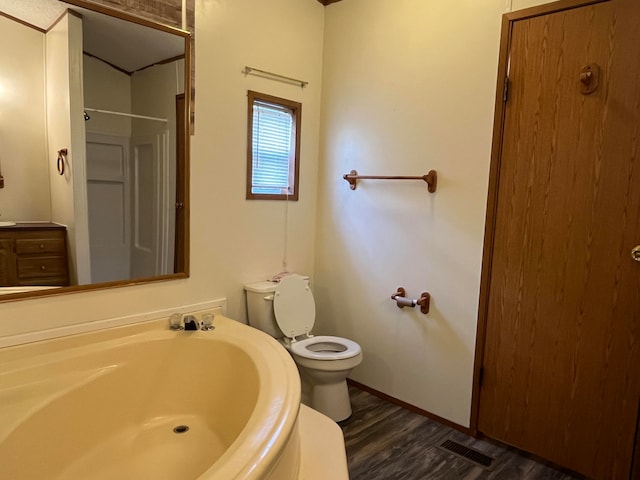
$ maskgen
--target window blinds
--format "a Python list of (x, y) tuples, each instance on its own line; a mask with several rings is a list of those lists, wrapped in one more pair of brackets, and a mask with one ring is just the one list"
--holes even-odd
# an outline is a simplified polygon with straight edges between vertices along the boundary
[(253, 127), (252, 176), (251, 181), (252, 193), (261, 194), (285, 194), (290, 193), (291, 181), (291, 161), (294, 155), (293, 139), (295, 138), (293, 113), (284, 107), (264, 102), (255, 101), (253, 108)]

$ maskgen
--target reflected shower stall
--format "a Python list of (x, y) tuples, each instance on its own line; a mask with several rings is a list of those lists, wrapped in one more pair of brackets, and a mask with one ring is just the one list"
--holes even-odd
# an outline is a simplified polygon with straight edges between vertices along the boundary
[(141, 278), (167, 274), (174, 272), (176, 153), (176, 96), (183, 93), (176, 79), (182, 60), (153, 65), (128, 73), (92, 56), (84, 55), (84, 76), (87, 185), (87, 206), (89, 221), (89, 245), (92, 283)]

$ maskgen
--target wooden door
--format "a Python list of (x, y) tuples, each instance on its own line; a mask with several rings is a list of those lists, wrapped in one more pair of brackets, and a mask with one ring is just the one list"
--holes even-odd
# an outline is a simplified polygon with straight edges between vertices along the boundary
[[(631, 259), (631, 249), (640, 242), (640, 3), (635, 0), (614, 0), (578, 7), (575, 2), (557, 2), (564, 10), (549, 13), (536, 8), (509, 20), (509, 88), (506, 104), (496, 110), (503, 115), (494, 149), (493, 173), (487, 228), (479, 341), (484, 344), (477, 422), (479, 432), (597, 479), (629, 479), (640, 395), (640, 264)], [(597, 90), (589, 94), (581, 92), (595, 76), (579, 77), (587, 66), (600, 71)]]
[(131, 214), (132, 220), (131, 269), (132, 278), (143, 278), (163, 274), (161, 270), (162, 256), (162, 230), (160, 226), (164, 212), (160, 206), (164, 205), (163, 176), (166, 171), (165, 133), (131, 137), (131, 164), (132, 204)]
[(91, 283), (99, 283), (131, 279), (130, 205), (131, 203), (129, 182), (128, 139), (124, 137), (87, 133), (86, 137), (87, 167), (87, 206), (88, 204)]

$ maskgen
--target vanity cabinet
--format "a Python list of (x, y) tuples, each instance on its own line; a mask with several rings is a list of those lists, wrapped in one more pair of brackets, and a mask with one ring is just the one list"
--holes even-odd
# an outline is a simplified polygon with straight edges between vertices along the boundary
[(50, 223), (18, 224), (12, 226), (0, 228), (0, 286), (69, 286), (69, 276), (66, 233), (66, 227)]
[(0, 286), (10, 285), (11, 279), (15, 277), (14, 269), (11, 268), (15, 266), (11, 256), (12, 250), (12, 242), (9, 240), (0, 240)]

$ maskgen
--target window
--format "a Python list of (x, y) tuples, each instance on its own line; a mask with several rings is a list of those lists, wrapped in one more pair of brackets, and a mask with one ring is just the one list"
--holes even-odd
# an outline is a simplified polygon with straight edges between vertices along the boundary
[(302, 104), (256, 92), (248, 91), (248, 136), (247, 159), (247, 199), (261, 199), (274, 200), (285, 199), (298, 201), (298, 192), (301, 110)]

